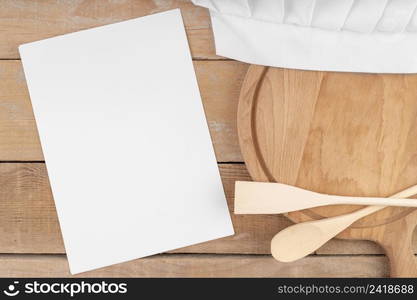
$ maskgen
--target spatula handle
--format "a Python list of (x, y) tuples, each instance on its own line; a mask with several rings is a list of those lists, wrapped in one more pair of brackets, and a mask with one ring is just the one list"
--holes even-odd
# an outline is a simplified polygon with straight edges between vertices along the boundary
[(322, 194), (302, 189), (297, 187), (279, 183), (256, 182), (244, 181), (235, 181), (235, 214), (277, 214), (306, 209), (319, 206), (348, 204), (357, 205), (397, 206), (417, 207), (417, 199), (401, 199), (404, 195), (417, 194), (417, 186), (409, 188), (395, 195), (397, 199), (370, 197), (355, 197), (339, 196)]

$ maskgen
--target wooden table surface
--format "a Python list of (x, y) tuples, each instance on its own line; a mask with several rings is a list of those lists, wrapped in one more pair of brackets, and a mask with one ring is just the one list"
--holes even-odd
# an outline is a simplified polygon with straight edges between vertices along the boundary
[[(27, 88), (17, 48), (19, 44), (34, 41), (61, 34), (146, 15), (174, 8), (181, 8), (207, 117), (230, 210), (233, 211), (233, 189), (235, 180), (250, 180), (242, 158), (237, 140), (236, 117), (239, 90), (248, 65), (216, 56), (207, 10), (195, 6), (187, 0), (76, 0), (70, 1), (48, 0), (0, 0), (0, 277), (65, 277), (70, 276), (56, 213), (50, 189)], [(285, 217), (277, 215), (242, 215), (236, 216), (232, 215), (235, 232), (234, 236), (221, 239), (81, 274), (82, 277), (263, 277), (350, 277), (387, 276), (388, 270), (387, 261), (381, 249), (372, 242), (332, 240), (311, 256), (290, 264), (279, 263), (270, 256), (269, 244), (273, 235), (291, 223)], [(118, 159), (109, 156), (107, 160)], [(164, 177), (161, 171), (161, 182)]]

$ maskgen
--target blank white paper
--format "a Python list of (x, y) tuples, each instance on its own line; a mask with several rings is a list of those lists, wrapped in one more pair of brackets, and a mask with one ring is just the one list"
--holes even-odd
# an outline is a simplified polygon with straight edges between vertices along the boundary
[(199, 92), (180, 11), (172, 10), (166, 12), (52, 38), (23, 45), (19, 48), (28, 85), (70, 267), (73, 274), (162, 252), (234, 234)]

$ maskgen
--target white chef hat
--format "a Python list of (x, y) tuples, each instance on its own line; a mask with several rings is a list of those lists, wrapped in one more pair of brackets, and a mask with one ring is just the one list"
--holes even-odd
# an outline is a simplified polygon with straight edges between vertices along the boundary
[(383, 73), (417, 73), (417, 0), (192, 0), (196, 4), (209, 8), (215, 40), (217, 54), (223, 56), (255, 64), (299, 69)]

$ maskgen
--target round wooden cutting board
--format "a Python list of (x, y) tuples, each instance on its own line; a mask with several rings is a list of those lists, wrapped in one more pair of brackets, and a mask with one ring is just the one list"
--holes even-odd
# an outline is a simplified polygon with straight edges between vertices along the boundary
[[(355, 196), (389, 196), (417, 183), (417, 75), (366, 74), (294, 70), (259, 66), (250, 66), (241, 90), (238, 113), (238, 125), (240, 145), (248, 169), (254, 181), (285, 183), (321, 193)], [(390, 260), (390, 269), (392, 277), (417, 276), (417, 267), (412, 248), (412, 234), (417, 222), (417, 209), (390, 207), (362, 219), (340, 234), (338, 238), (371, 240), (380, 244), (385, 250)], [(357, 210), (361, 206), (327, 206), (291, 213), (287, 216), (296, 223), (338, 215)]]

